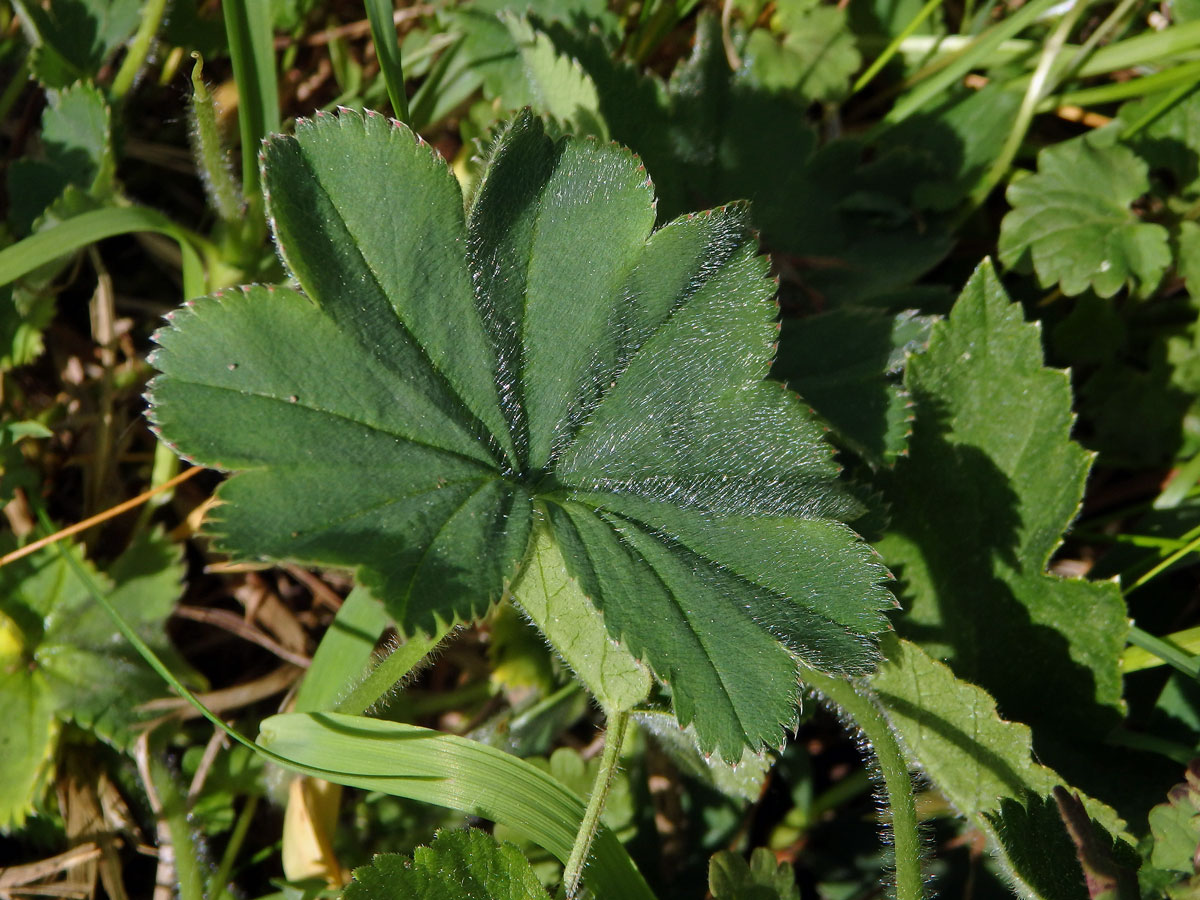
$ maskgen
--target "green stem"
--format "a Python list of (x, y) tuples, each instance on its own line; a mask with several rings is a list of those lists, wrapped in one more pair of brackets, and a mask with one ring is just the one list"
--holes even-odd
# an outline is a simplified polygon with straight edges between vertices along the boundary
[(962, 214), (964, 217), (984, 203), (993, 190), (1007, 175), (1026, 135), (1042, 98), (1053, 90), (1059, 81), (1055, 70), (1068, 37), (1079, 17), (1089, 4), (1084, 0), (1077, 1), (1063, 18), (1046, 43), (1040, 59), (1027, 88), (1020, 107), (1001, 150), (991, 166), (972, 191)]
[(1061, 77), (1060, 82), (1072, 78), (1082, 67), (1102, 42), (1106, 42), (1119, 26), (1125, 18), (1143, 0), (1122, 0), (1119, 4), (1089, 36), (1073, 55)]
[(1181, 100), (1190, 94), (1196, 88), (1196, 80), (1192, 79), (1176, 86), (1164, 97), (1160, 99), (1136, 121), (1129, 124), (1121, 133), (1121, 140), (1128, 141), (1144, 128), (1151, 124)]
[(1189, 531), (1183, 538), (1187, 543), (1163, 559), (1152, 568), (1142, 575), (1125, 591), (1126, 595), (1140, 588), (1165, 570), (1191, 553), (1195, 552), (1200, 546), (1200, 527)]
[[(1058, 0), (1031, 0), (1014, 13), (973, 40), (948, 61), (937, 66), (936, 73), (923, 80), (897, 102), (873, 131), (872, 137), (877, 137), (885, 130), (923, 109), (927, 104), (940, 100), (960, 79), (986, 59), (1006, 41), (1018, 34), (1054, 7)], [(913, 75), (914, 81), (921, 76)]]
[(577, 894), (593, 841), (601, 825), (601, 818), (607, 798), (619, 768), (619, 758), (630, 715), (629, 711), (623, 710), (611, 713), (606, 728), (605, 743), (599, 767), (585, 811), (583, 819), (564, 869), (563, 882), (565, 900), (574, 900)]
[(251, 795), (246, 801), (231, 834), (217, 869), (213, 874), (209, 882), (208, 896), (217, 900), (231, 895), (227, 888), (234, 863), (244, 843), (257, 808), (259, 798)]
[(334, 708), (336, 712), (355, 715), (360, 715), (373, 705), (424, 660), (441, 642), (455, 625), (451, 622), (438, 627), (432, 635), (415, 634), (381, 661), (359, 685)]
[[(189, 689), (184, 685), (118, 612), (92, 574), (60, 541), (53, 546), (84, 586), (91, 597), (105, 612), (113, 622), (119, 632), (133, 647), (150, 668), (212, 724), (231, 738), (257, 754), (306, 774), (325, 775), (323, 771), (302, 766), (260, 747), (252, 740), (226, 723), (214, 713)], [(49, 535), (56, 530), (45, 510), (40, 504), (35, 504), (35, 510), (40, 523)]]
[(122, 99), (133, 86), (147, 59), (164, 16), (167, 4), (166, 0), (149, 0), (142, 9), (140, 23), (121, 65), (114, 78), (110, 90), (112, 98), (118, 101)]
[[(180, 469), (180, 459), (168, 446), (157, 441), (152, 465), (150, 487), (155, 488), (165, 483), (178, 474)], [(139, 532), (147, 526), (154, 512), (171, 501), (174, 496), (174, 489), (153, 496), (144, 506), (139, 514), (135, 530)]]
[(923, 882), (920, 863), (920, 837), (910, 774), (902, 751), (888, 723), (869, 695), (860, 692), (850, 680), (806, 669), (803, 679), (851, 718), (863, 733), (873, 750), (882, 776), (892, 819), (892, 836), (895, 853), (896, 900), (920, 900), (923, 896)]
[(888, 45), (865, 72), (857, 79), (852, 88), (851, 94), (855, 94), (862, 90), (901, 48), (904, 41), (911, 36), (926, 18), (942, 5), (943, 0), (928, 0), (922, 8), (905, 27)]
[(194, 50), (192, 56), (195, 62), (191, 75), (193, 136), (196, 160), (204, 186), (219, 217), (227, 224), (240, 223), (245, 205), (240, 190), (234, 180), (227, 154), (221, 139), (214, 101), (203, 79), (203, 56)]
[[(194, 839), (185, 798), (175, 782), (174, 778), (157, 755), (149, 755), (147, 761), (148, 771), (161, 804), (160, 814), (167, 831), (174, 854), (175, 882), (180, 900), (206, 900), (202, 876), (203, 864), (199, 857), (200, 850)], [(152, 754), (148, 747), (147, 753)]]
[(1165, 646), (1179, 652), (1177, 659), (1181, 662), (1188, 662), (1192, 667), (1188, 674), (1196, 673), (1200, 668), (1190, 661), (1195, 655), (1200, 654), (1200, 625), (1171, 633), (1161, 638), (1153, 637), (1153, 641), (1147, 641), (1145, 632), (1138, 628), (1129, 636), (1133, 646), (1127, 647), (1121, 659), (1122, 672), (1129, 673), (1163, 665), (1168, 660), (1157, 652)]
[(0, 121), (6, 120), (12, 107), (28, 83), (30, 71), (29, 55), (25, 54), (14, 72), (10, 81), (0, 94)]
[(1153, 502), (1152, 507), (1157, 510), (1172, 509), (1178, 506), (1189, 494), (1200, 480), (1200, 453), (1197, 453), (1192, 459), (1180, 467), (1160, 494)]
[(1200, 62), (1181, 63), (1164, 71), (1120, 82), (1113, 82), (1066, 92), (1043, 99), (1038, 108), (1038, 112), (1048, 112), (1060, 106), (1069, 105), (1084, 107), (1117, 102), (1147, 95), (1182, 85), (1190, 89), (1200, 78)]
[(238, 116), (241, 141), (242, 169), (242, 192), (247, 204), (242, 240), (245, 247), (256, 247), (265, 231), (265, 220), (262, 213), (263, 199), (259, 181), (258, 155), (262, 138), (280, 129), (280, 117), (269, 4), (260, 0), (227, 0), (221, 4), (238, 96)]
[(377, 57), (395, 117), (406, 124), (411, 123), (402, 62), (401, 50), (393, 17), (393, 0), (366, 0), (366, 9)]
[(1191, 678), (1200, 677), (1200, 665), (1196, 657), (1134, 625), (1130, 627), (1128, 638), (1129, 643), (1164, 661)]

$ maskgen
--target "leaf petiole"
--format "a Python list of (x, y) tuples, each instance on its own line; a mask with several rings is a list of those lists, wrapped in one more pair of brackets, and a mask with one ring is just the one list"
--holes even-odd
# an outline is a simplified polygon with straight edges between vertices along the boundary
[(588, 859), (592, 843), (601, 826), (601, 816), (610, 790), (619, 768), (619, 756), (629, 721), (629, 710), (620, 710), (610, 713), (606, 728), (605, 743), (599, 767), (580, 827), (564, 870), (562, 896), (567, 900), (575, 900)]
[(428, 657), (457, 624), (453, 622), (442, 624), (430, 635), (414, 634), (382, 660), (352, 692), (335, 707), (335, 711), (359, 716), (375, 704), (390, 690)]
[(888, 806), (892, 817), (891, 826), (895, 857), (895, 900), (921, 900), (924, 894), (920, 862), (920, 836), (911, 779), (903, 752), (888, 723), (869, 695), (861, 692), (851, 680), (806, 669), (803, 679), (829, 702), (838, 708), (858, 726), (874, 754), (882, 777)]

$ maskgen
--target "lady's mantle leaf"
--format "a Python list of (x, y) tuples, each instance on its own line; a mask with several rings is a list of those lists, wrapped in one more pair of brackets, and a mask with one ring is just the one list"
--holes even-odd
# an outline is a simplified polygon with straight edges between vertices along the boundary
[(581, 591), (577, 582), (568, 575), (560, 547), (547, 529), (539, 528), (536, 532), (528, 559), (511, 591), (524, 611), (608, 713), (630, 709), (647, 699), (651, 684), (649, 674), (625, 649), (608, 638), (601, 614)]
[(544, 524), (581, 593), (602, 612), (608, 634), (671, 686), (680, 723), (694, 722), (701, 745), (736, 760), (744, 747), (777, 742), (794, 713), (800, 662), (838, 672), (870, 669), (889, 597), (881, 564), (837, 518), (856, 510), (835, 488), (837, 470), (818, 428), (795, 397), (766, 380), (775, 334), (772, 288), (741, 206), (680, 219), (655, 232), (652, 189), (635, 156), (594, 140), (551, 141), (528, 113), (503, 130), (466, 216), (458, 186), (442, 161), (401, 126), (347, 112), (299, 125), (296, 138), (275, 138), (265, 148), (264, 181), (279, 249), (305, 293), (258, 287), (196, 302), (160, 332), (152, 414), (165, 439), (203, 463), (241, 472), (223, 486), (213, 527), (223, 547), (243, 557), (285, 558), (352, 567), (406, 629), (479, 615), (503, 593), (530, 550), (535, 518)]
[(344, 900), (485, 900), (548, 900), (548, 896), (520, 850), (511, 844), (500, 843), (482, 831), (472, 829), (460, 831), (441, 831), (429, 846), (416, 848), (411, 860), (398, 854), (380, 854), (368, 865), (354, 871), (354, 881), (345, 889)]
[(1130, 207), (1149, 187), (1146, 164), (1127, 148), (1116, 144), (1116, 131), (1102, 131), (1048, 147), (1038, 154), (1038, 173), (1011, 184), (1006, 195), (1013, 208), (1003, 219), (999, 244), (1000, 258), (1006, 266), (1031, 264), (1043, 286), (1057, 285), (1071, 297), (1091, 288), (1102, 297), (1109, 297), (1126, 285), (1135, 296), (1148, 296), (1157, 286), (1172, 258), (1166, 228), (1142, 221)]
[(1009, 301), (990, 263), (984, 263), (971, 278), (947, 320), (934, 326), (928, 350), (911, 360), (904, 377), (917, 409), (909, 453), (883, 481), (893, 517), (889, 531), (878, 547), (905, 584), (912, 603), (898, 628), (930, 654), (948, 662), (957, 676), (981, 685), (995, 697), (1007, 716), (1033, 726), (1040, 754), (1062, 766), (1049, 741), (1070, 748), (1086, 733), (1098, 741), (1119, 717), (1122, 701), (1120, 659), (1129, 623), (1116, 585), (1061, 578), (1044, 570), (1079, 507), (1090, 462), (1089, 454), (1069, 438), (1073, 417), (1068, 373), (1044, 368), (1038, 326), (1025, 322), (1020, 305)]

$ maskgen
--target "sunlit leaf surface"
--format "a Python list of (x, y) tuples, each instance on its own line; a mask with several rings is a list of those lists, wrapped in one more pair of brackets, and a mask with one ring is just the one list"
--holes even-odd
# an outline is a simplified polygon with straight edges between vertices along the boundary
[(295, 138), (275, 138), (265, 149), (265, 182), (278, 248), (303, 290), (257, 287), (196, 301), (159, 332), (152, 416), (165, 439), (200, 463), (240, 472), (223, 486), (210, 529), (234, 555), (352, 567), (406, 629), (480, 615), (501, 596), (531, 552), (535, 521), (544, 524), (579, 591), (602, 613), (608, 635), (670, 686), (679, 721), (694, 724), (702, 747), (734, 761), (744, 748), (779, 743), (794, 714), (800, 664), (853, 673), (872, 668), (889, 596), (881, 564), (839, 519), (859, 510), (836, 486), (838, 470), (808, 410), (777, 383), (765, 381), (776, 334), (773, 288), (741, 205), (681, 218), (655, 231), (653, 188), (633, 154), (596, 140), (551, 140), (534, 117), (524, 113), (502, 131), (467, 213), (457, 184), (442, 160), (404, 128), (377, 116), (345, 112), (300, 124)]

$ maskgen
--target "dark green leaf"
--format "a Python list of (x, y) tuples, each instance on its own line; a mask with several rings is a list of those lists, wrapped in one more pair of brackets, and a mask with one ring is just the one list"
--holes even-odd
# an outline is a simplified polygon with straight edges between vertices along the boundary
[(532, 106), (561, 124), (571, 133), (608, 138), (607, 128), (599, 113), (599, 101), (594, 84), (576, 61), (558, 53), (551, 41), (545, 34), (535, 31), (528, 21), (512, 15), (502, 17), (517, 48), (521, 65), (522, 78), (507, 86), (501, 95), (507, 110), (516, 110), (525, 106)]
[(471, 829), (460, 831), (441, 831), (430, 846), (416, 849), (411, 860), (397, 854), (377, 855), (370, 865), (355, 869), (353, 882), (345, 889), (344, 900), (548, 900), (548, 896), (522, 854), (514, 845), (497, 842), (484, 832)]
[[(60, 721), (72, 721), (121, 748), (136, 736), (135, 726), (149, 716), (137, 706), (163, 694), (162, 682), (129, 647), (114, 642), (112, 624), (57, 547), (53, 547), (0, 568), (0, 696), (6, 709), (0, 719), (0, 777), (7, 789), (0, 793), (0, 825), (23, 818)], [(141, 537), (112, 566), (101, 582), (113, 585), (108, 597), (128, 623), (161, 653), (169, 653), (163, 626), (179, 595), (182, 568), (178, 548), (159, 535)], [(67, 549), (86, 565), (77, 546)]]
[(769, 248), (798, 256), (794, 265), (809, 296), (835, 304), (881, 300), (906, 287), (945, 256), (950, 244), (941, 229), (920, 219), (921, 193), (930, 182), (945, 183), (947, 169), (959, 162), (946, 152), (931, 163), (927, 148), (894, 147), (866, 148), (860, 140), (836, 140), (821, 148), (798, 98), (773, 93), (759, 86), (744, 67), (736, 73), (729, 68), (717, 19), (703, 14), (697, 24), (695, 50), (676, 69), (667, 84), (616, 59), (603, 43), (558, 26), (547, 29), (560, 51), (578, 60), (597, 88), (600, 111), (613, 137), (634, 149), (642, 157), (658, 191), (660, 222), (692, 209), (743, 199), (751, 200), (753, 220)]
[(709, 888), (714, 900), (799, 900), (800, 895), (791, 863), (777, 863), (772, 852), (760, 846), (752, 853), (749, 865), (740, 854), (722, 850), (711, 858), (709, 870)]
[[(1200, 192), (1200, 94), (1193, 91), (1149, 121), (1129, 142), (1132, 149), (1154, 169), (1170, 173), (1172, 191), (1193, 202)], [(1127, 126), (1139, 122), (1159, 106), (1163, 99), (1163, 94), (1155, 93), (1122, 106), (1119, 114), (1121, 122)]]
[(1033, 725), (1039, 741), (1078, 742), (1081, 734), (1103, 735), (1117, 717), (1123, 691), (1119, 663), (1128, 625), (1120, 593), (1114, 584), (1065, 579), (1045, 574), (1045, 566), (1078, 509), (1091, 457), (1070, 439), (1071, 395), (1067, 373), (1043, 368), (1039, 327), (1025, 323), (1020, 305), (1010, 303), (988, 262), (971, 279), (946, 322), (935, 325), (927, 352), (910, 360), (905, 379), (917, 408), (909, 456), (899, 461), (885, 491), (894, 519), (880, 549), (906, 587), (908, 614), (897, 627), (933, 655), (948, 661), (958, 676), (981, 685), (996, 697), (1007, 716)]
[(89, 84), (79, 83), (62, 90), (47, 91), (47, 105), (42, 117), (42, 157), (18, 159), (9, 170), (7, 179), (10, 201), (9, 221), (17, 235), (27, 234), (38, 217), (71, 185), (99, 198), (111, 193), (115, 171), (115, 159), (111, 146), (110, 111), (101, 93)]
[(877, 310), (848, 307), (817, 315), (784, 321), (772, 376), (788, 383), (828, 422), (847, 445), (873, 463), (889, 464), (905, 450), (912, 417), (908, 395), (894, 378), (903, 370), (906, 353), (920, 350), (926, 345), (932, 319), (909, 312), (892, 316)]
[(808, 1), (780, 5), (771, 22), (771, 30), (756, 28), (746, 38), (744, 63), (754, 81), (767, 90), (790, 93), (808, 100), (829, 103), (842, 99), (849, 91), (851, 78), (861, 63), (854, 36), (847, 26), (847, 14), (845, 8)]
[(45, 8), (39, 3), (22, 0), (15, 6), (36, 38), (33, 69), (37, 78), (47, 88), (64, 88), (82, 78), (94, 77), (112, 52), (134, 33), (140, 21), (141, 0), (57, 0)]
[(921, 207), (936, 210), (949, 210), (962, 200), (991, 165), (1012, 128), (1021, 100), (1021, 93), (1006, 89), (1003, 84), (992, 83), (980, 90), (971, 89), (949, 94), (944, 102), (931, 109), (908, 117), (887, 131), (885, 142), (888, 147), (903, 147), (926, 158), (926, 169), (918, 174), (918, 182), (913, 189), (913, 201)]
[(880, 583), (885, 571), (837, 517), (854, 516), (858, 505), (836, 489), (837, 469), (816, 425), (793, 396), (766, 380), (775, 331), (771, 287), (741, 206), (688, 217), (653, 232), (654, 202), (646, 174), (628, 151), (592, 140), (550, 141), (535, 118), (524, 114), (500, 134), (466, 220), (458, 187), (442, 162), (399, 125), (347, 113), (301, 124), (296, 139), (274, 139), (266, 149), (265, 182), (279, 247), (307, 296), (284, 289), (255, 288), (197, 302), (160, 333), (152, 413), (164, 437), (194, 459), (241, 472), (222, 487), (212, 531), (236, 555), (354, 567), (406, 630), (479, 615), (504, 592), (529, 550), (535, 514), (546, 523), (570, 576), (603, 617), (608, 634), (670, 685), (681, 724), (694, 722), (702, 747), (736, 760), (744, 748), (778, 743), (794, 714), (799, 663), (842, 672), (868, 670), (890, 598)]
[(1154, 839), (1150, 862), (1154, 867), (1190, 877), (1196, 876), (1196, 862), (1200, 849), (1200, 766), (1193, 762), (1186, 772), (1186, 781), (1172, 788), (1167, 801), (1149, 810), (1149, 824)]
[[(870, 681), (886, 716), (916, 763), (961, 814), (986, 833), (1012, 876), (1037, 897), (1051, 898), (1062, 894), (1043, 892), (1046, 884), (1060, 884), (1064, 870), (1082, 886), (1083, 878), (1058, 814), (1044, 815), (1055, 788), (1066, 784), (1056, 772), (1035, 761), (1029, 727), (1002, 719), (997, 713), (995, 701), (983, 689), (956, 678), (949, 668), (933, 659), (914, 644), (896, 640), (887, 647), (888, 659)], [(1112, 809), (1091, 798), (1084, 798), (1085, 811), (1115, 838), (1128, 841), (1123, 822)], [(1040, 856), (1040, 847), (1056, 848), (1056, 862)]]

